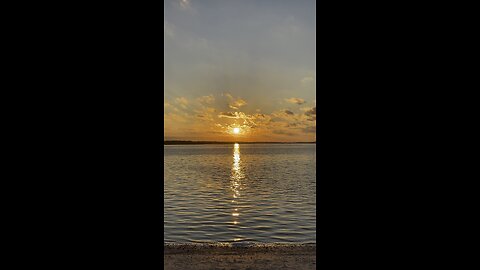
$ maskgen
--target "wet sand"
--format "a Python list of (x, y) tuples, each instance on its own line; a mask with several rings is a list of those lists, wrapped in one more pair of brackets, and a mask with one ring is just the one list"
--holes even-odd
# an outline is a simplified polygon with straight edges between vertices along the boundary
[(219, 269), (225, 270), (230, 269), (246, 270), (295, 269), (316, 269), (316, 244), (310, 244), (299, 245), (291, 244), (266, 244), (246, 245), (216, 244), (164, 244), (164, 268), (170, 270), (185, 270), (190, 269), (199, 270), (210, 269), (214, 270)]

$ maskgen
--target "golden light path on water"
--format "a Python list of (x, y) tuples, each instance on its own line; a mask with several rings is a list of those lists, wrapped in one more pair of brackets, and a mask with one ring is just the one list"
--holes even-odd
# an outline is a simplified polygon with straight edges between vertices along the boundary
[[(240, 214), (238, 210), (238, 200), (241, 194), (240, 192), (241, 188), (241, 181), (244, 177), (242, 170), (240, 154), (240, 147), (238, 143), (234, 143), (233, 158), (231, 176), (231, 187), (233, 194), (232, 193), (233, 198), (232, 202), (233, 208), (232, 215), (233, 221), (231, 222), (235, 225), (239, 224)], [(238, 241), (242, 239), (239, 238), (235, 238), (234, 241)]]
[[(254, 242), (263, 243), (286, 242), (316, 242), (315, 202), (315, 146), (299, 144), (285, 145), (252, 145), (234, 142), (226, 145), (204, 146), (165, 146), (164, 190), (165, 194), (164, 213), (164, 242), (173, 242), (184, 243), (188, 242), (229, 243), (241, 246)], [(291, 177), (300, 171), (299, 177)], [(186, 154), (189, 162), (185, 162)]]

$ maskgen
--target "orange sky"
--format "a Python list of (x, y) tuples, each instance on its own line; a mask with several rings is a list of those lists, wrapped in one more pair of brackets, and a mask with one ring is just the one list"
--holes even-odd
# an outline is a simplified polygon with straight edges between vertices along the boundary
[[(290, 98), (283, 101), (284, 109), (277, 110), (270, 113), (262, 113), (262, 108), (257, 108), (249, 114), (247, 109), (248, 101), (239, 97), (236, 98), (227, 93), (219, 97), (213, 95), (203, 96), (190, 100), (184, 97), (179, 97), (173, 100), (166, 100), (164, 104), (164, 131), (166, 140), (199, 140), (222, 141), (315, 141), (316, 113), (315, 102), (307, 102), (299, 98)], [(233, 129), (236, 127), (241, 129), (239, 134), (234, 134)], [(221, 110), (227, 105), (230, 110)]]

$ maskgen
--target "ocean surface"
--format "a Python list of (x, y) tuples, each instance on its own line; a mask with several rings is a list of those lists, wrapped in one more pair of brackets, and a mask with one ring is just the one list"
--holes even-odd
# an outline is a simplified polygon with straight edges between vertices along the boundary
[(240, 144), (184, 145), (164, 145), (164, 243), (316, 243), (316, 144)]

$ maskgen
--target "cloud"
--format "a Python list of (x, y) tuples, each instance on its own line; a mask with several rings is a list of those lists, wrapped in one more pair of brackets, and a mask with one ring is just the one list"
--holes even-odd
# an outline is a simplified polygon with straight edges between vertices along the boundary
[(310, 121), (315, 121), (316, 119), (316, 107), (313, 107), (313, 108), (305, 112), (305, 115), (309, 117), (307, 120)]
[(281, 110), (271, 113), (272, 119), (277, 119), (276, 122), (280, 122), (281, 121), (285, 122), (289, 122), (297, 118), (298, 118), (291, 110), (283, 109), (285, 110)]
[(190, 1), (188, 0), (180, 0), (180, 2), (179, 2), (182, 9), (189, 9), (190, 7)]
[(173, 7), (181, 12), (188, 12), (192, 14), (197, 12), (193, 6), (192, 5), (190, 0), (173, 0), (171, 3)]
[(178, 110), (175, 106), (171, 104), (166, 101), (164, 103), (164, 111), (171, 110), (176, 111), (174, 112), (178, 112)]
[(235, 109), (237, 110), (241, 107), (247, 105), (247, 102), (244, 100), (240, 98), (239, 98), (235, 100), (233, 96), (231, 94), (227, 93), (223, 93), (223, 95), (227, 97), (229, 100), (229, 106), (231, 109)]
[(209, 113), (212, 113), (216, 111), (216, 109), (211, 107), (207, 107), (206, 109), (205, 107), (205, 111)]
[(164, 121), (167, 122), (187, 122), (187, 119), (184, 117), (180, 115), (173, 113), (165, 113), (164, 116)]
[(224, 117), (225, 118), (236, 118), (234, 119), (238, 118), (237, 113), (238, 112), (219, 112), (221, 113), (217, 116), (220, 118)]
[(183, 97), (178, 97), (180, 98), (176, 98), (175, 100), (177, 104), (178, 104), (185, 109), (187, 108), (188, 103), (189, 103), (187, 99)]
[(239, 109), (241, 107), (246, 105), (247, 104), (245, 100), (241, 99), (239, 99), (234, 101), (229, 104), (229, 107), (233, 109)]
[(205, 107), (201, 109), (203, 110), (196, 110), (193, 112), (197, 113), (196, 116), (197, 118), (201, 118), (203, 120), (214, 121), (213, 115), (212, 114), (216, 111), (215, 108), (209, 107)]
[(305, 115), (310, 116), (316, 115), (316, 107), (314, 107), (309, 110), (305, 112)]
[(271, 118), (270, 121), (271, 122), (283, 122), (283, 119), (278, 117), (275, 117), (275, 116)]
[(242, 112), (221, 112), (218, 114), (218, 118), (225, 118), (229, 122), (223, 124), (217, 123), (218, 126), (227, 131), (230, 131), (234, 127), (240, 127), (244, 132), (248, 133), (250, 129), (257, 128), (258, 124), (256, 122), (258, 121), (261, 125), (264, 121), (264, 119), (259, 119), (260, 115), (247, 115)]
[(301, 105), (302, 104), (306, 103), (304, 99), (292, 97), (293, 98), (285, 99), (285, 100), (290, 103), (295, 104)]
[(290, 136), (294, 136), (295, 134), (291, 132), (283, 130), (273, 130), (274, 135), (275, 134), (284, 135)]
[(212, 104), (215, 100), (215, 99), (213, 95), (207, 95), (209, 96), (204, 96), (197, 98), (197, 101), (203, 104)]
[(242, 112), (219, 112), (221, 113), (217, 116), (220, 118), (225, 118), (242, 119), (253, 119), (253, 117), (251, 116), (249, 116)]
[(305, 77), (301, 79), (301, 84), (303, 85), (307, 85), (313, 82), (314, 80), (314, 78), (309, 76)]

